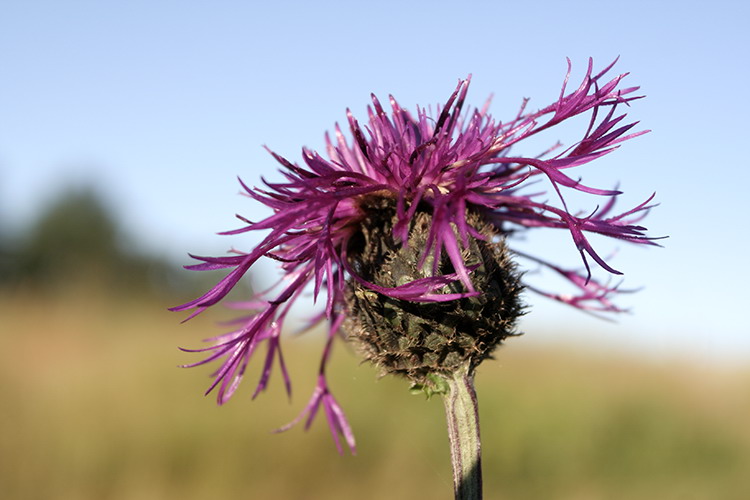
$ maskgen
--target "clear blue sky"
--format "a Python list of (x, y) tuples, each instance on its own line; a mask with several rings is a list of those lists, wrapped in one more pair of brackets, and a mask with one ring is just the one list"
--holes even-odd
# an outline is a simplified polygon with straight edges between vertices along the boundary
[[(663, 250), (603, 244), (600, 248), (620, 250), (613, 263), (626, 274), (625, 286), (645, 287), (640, 293), (621, 297), (634, 311), (613, 325), (573, 312), (543, 299), (530, 297), (534, 310), (525, 320), (526, 341), (589, 341), (658, 356), (674, 354), (750, 361), (750, 328), (745, 316), (748, 298), (746, 190), (750, 180), (747, 150), (750, 112), (747, 96), (750, 10), (743, 1), (700, 2), (462, 2), (365, 2), (7, 1), (0, 6), (0, 223), (18, 228), (29, 222), (58, 191), (72, 185), (93, 185), (103, 190), (137, 245), (183, 260), (187, 251), (201, 254), (222, 253), (232, 245), (247, 249), (255, 241), (215, 236), (214, 232), (235, 227), (234, 212), (258, 219), (257, 205), (238, 195), (237, 175), (254, 185), (261, 175), (274, 176), (275, 164), (260, 146), (264, 144), (296, 161), (302, 145), (320, 148), (324, 131), (343, 119), (346, 106), (361, 116), (372, 92), (384, 97), (392, 92), (405, 107), (443, 102), (461, 77), (474, 74), (469, 100), (478, 106), (494, 91), (493, 115), (509, 118), (524, 97), (531, 97), (531, 108), (545, 106), (557, 96), (568, 56), (574, 62), (574, 79), (580, 76), (590, 55), (601, 67), (619, 55), (618, 71), (631, 73), (627, 83), (640, 86), (648, 98), (633, 104), (630, 116), (654, 132), (625, 144), (619, 151), (578, 171), (587, 183), (606, 188), (621, 180), (624, 205), (637, 203), (655, 190), (661, 204), (645, 222), (655, 235), (670, 235)], [(573, 264), (577, 255), (568, 241), (556, 243), (562, 261)], [(564, 128), (534, 146), (539, 148), (575, 136)], [(560, 334), (539, 333), (564, 324)], [(529, 245), (549, 245), (547, 239)]]

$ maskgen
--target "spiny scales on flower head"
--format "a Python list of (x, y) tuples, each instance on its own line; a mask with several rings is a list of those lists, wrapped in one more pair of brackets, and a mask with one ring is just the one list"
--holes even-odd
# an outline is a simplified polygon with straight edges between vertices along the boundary
[[(373, 94), (365, 128), (346, 110), (351, 139), (336, 125), (334, 138), (326, 135), (327, 158), (303, 148), (304, 166), (297, 165), (270, 151), (282, 166), (283, 182), (264, 182), (267, 188), (251, 188), (241, 183), (248, 196), (273, 209), (272, 216), (245, 226), (224, 235), (266, 230), (266, 236), (251, 252), (221, 257), (193, 257), (202, 263), (186, 267), (196, 270), (232, 269), (225, 277), (204, 295), (173, 310), (195, 309), (194, 315), (221, 301), (257, 260), (264, 256), (279, 261), (283, 274), (276, 295), (260, 294), (244, 305), (252, 313), (238, 321), (236, 329), (213, 339), (210, 347), (193, 351), (209, 355), (191, 367), (216, 360), (221, 363), (207, 392), (216, 389), (220, 405), (233, 395), (255, 350), (265, 340), (267, 347), (264, 367), (253, 397), (264, 390), (277, 358), (288, 392), (291, 386), (280, 346), (280, 334), (291, 305), (310, 284), (315, 297), (325, 291), (325, 306), (312, 323), (328, 319), (328, 333), (313, 397), (293, 424), (305, 418), (308, 427), (322, 405), (339, 451), (341, 434), (354, 452), (354, 439), (348, 422), (330, 391), (325, 371), (333, 340), (343, 330), (359, 344), (365, 356), (386, 371), (407, 376), (417, 387), (429, 384), (434, 377), (467, 365), (471, 370), (513, 331), (522, 309), (519, 293), (523, 286), (514, 261), (519, 256), (551, 268), (571, 282), (581, 293), (569, 295), (531, 289), (582, 310), (620, 312), (610, 299), (616, 289), (591, 278), (588, 257), (610, 273), (619, 274), (593, 248), (585, 234), (595, 233), (634, 243), (655, 244), (638, 223), (650, 207), (651, 198), (624, 213), (611, 214), (618, 191), (588, 187), (565, 173), (615, 150), (619, 143), (646, 132), (630, 132), (635, 123), (624, 123), (618, 108), (640, 97), (633, 95), (637, 87), (619, 88), (623, 75), (605, 78), (614, 63), (594, 75), (592, 60), (578, 89), (567, 92), (570, 64), (558, 101), (540, 110), (526, 113), (525, 102), (517, 116), (508, 122), (495, 121), (485, 108), (463, 111), (470, 79), (462, 80), (434, 117), (422, 108), (411, 114), (390, 97), (390, 113)], [(564, 269), (541, 258), (507, 250), (505, 240), (523, 229), (558, 228), (569, 232), (586, 268), (581, 272)], [(581, 140), (561, 154), (523, 157), (510, 154), (521, 141), (570, 118), (589, 112), (591, 118)], [(604, 207), (584, 216), (569, 212), (563, 193), (565, 188), (605, 198)], [(550, 185), (555, 204), (523, 190), (539, 178)]]

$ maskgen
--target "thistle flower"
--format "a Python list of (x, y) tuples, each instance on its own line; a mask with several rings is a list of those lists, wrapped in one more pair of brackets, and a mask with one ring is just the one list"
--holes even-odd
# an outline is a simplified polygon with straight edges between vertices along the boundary
[[(507, 337), (515, 334), (516, 320), (523, 311), (519, 292), (525, 287), (515, 261), (523, 260), (552, 269), (580, 291), (570, 296), (525, 285), (527, 289), (586, 311), (621, 312), (611, 299), (618, 288), (592, 278), (590, 260), (611, 274), (620, 274), (590, 244), (587, 234), (598, 234), (638, 244), (655, 244), (638, 223), (648, 210), (653, 197), (619, 214), (612, 213), (618, 190), (589, 187), (567, 173), (615, 150), (620, 143), (646, 132), (632, 132), (635, 123), (623, 123), (620, 107), (636, 99), (637, 87), (619, 88), (624, 75), (606, 78), (614, 63), (594, 75), (592, 60), (578, 88), (567, 91), (570, 65), (557, 102), (535, 112), (526, 112), (526, 99), (516, 117), (506, 122), (495, 121), (488, 112), (489, 101), (482, 109), (463, 110), (471, 78), (461, 81), (446, 102), (432, 113), (420, 107), (412, 114), (390, 97), (390, 113), (373, 94), (364, 128), (347, 109), (349, 140), (337, 124), (333, 138), (326, 134), (326, 157), (304, 148), (302, 166), (268, 150), (282, 168), (283, 182), (264, 181), (265, 188), (251, 188), (239, 181), (248, 196), (272, 209), (273, 215), (254, 223), (238, 215), (245, 226), (222, 234), (234, 235), (252, 231), (269, 231), (263, 240), (250, 252), (221, 257), (195, 257), (200, 263), (186, 267), (196, 270), (231, 269), (208, 293), (173, 310), (194, 310), (192, 316), (220, 302), (261, 256), (279, 261), (283, 276), (277, 286), (240, 305), (251, 313), (237, 320), (235, 329), (212, 339), (211, 347), (186, 351), (206, 353), (206, 358), (189, 366), (221, 362), (207, 393), (215, 390), (220, 405), (235, 392), (255, 351), (264, 341), (267, 348), (263, 369), (253, 397), (265, 389), (277, 359), (288, 393), (292, 387), (282, 354), (280, 335), (291, 305), (309, 288), (315, 299), (324, 291), (325, 303), (309, 325), (327, 320), (328, 332), (314, 393), (298, 417), (283, 430), (304, 419), (308, 428), (322, 406), (338, 450), (342, 452), (341, 435), (353, 453), (356, 447), (350, 425), (329, 388), (326, 367), (335, 337), (351, 338), (368, 358), (386, 372), (408, 377), (415, 388), (429, 392), (445, 392), (444, 382), (457, 374), (470, 382), (475, 368)], [(512, 241), (520, 232), (542, 228), (568, 231), (582, 259), (583, 270), (564, 269), (542, 257), (512, 251)], [(554, 148), (536, 157), (511, 154), (524, 139), (586, 112), (591, 118), (579, 142), (553, 156)], [(605, 199), (594, 212), (572, 213), (566, 202), (566, 191), (577, 191)], [(537, 180), (547, 185), (550, 195), (527, 190)]]

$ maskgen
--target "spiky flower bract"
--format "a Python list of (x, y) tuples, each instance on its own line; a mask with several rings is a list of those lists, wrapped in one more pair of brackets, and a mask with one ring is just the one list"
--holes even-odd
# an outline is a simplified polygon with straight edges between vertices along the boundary
[[(326, 158), (308, 149), (302, 149), (304, 165), (296, 164), (269, 150), (282, 167), (283, 182), (264, 181), (265, 188), (251, 188), (241, 182), (247, 196), (273, 209), (273, 215), (254, 223), (238, 216), (247, 225), (222, 234), (236, 235), (250, 231), (269, 232), (252, 251), (221, 257), (193, 257), (201, 262), (187, 267), (196, 270), (232, 269), (208, 293), (173, 310), (194, 309), (193, 316), (220, 302), (250, 268), (263, 256), (278, 261), (284, 275), (276, 287), (253, 298), (243, 306), (251, 311), (234, 330), (214, 338), (210, 347), (193, 351), (206, 353), (208, 357), (188, 367), (216, 361), (221, 363), (207, 392), (216, 391), (219, 404), (226, 402), (235, 391), (255, 350), (265, 341), (267, 349), (264, 366), (253, 397), (265, 389), (277, 359), (288, 391), (291, 387), (281, 350), (280, 335), (291, 306), (309, 286), (315, 298), (324, 291), (325, 303), (311, 324), (327, 320), (329, 326), (315, 391), (295, 423), (304, 419), (308, 427), (322, 405), (339, 452), (342, 435), (353, 453), (355, 444), (351, 429), (329, 386), (325, 371), (335, 337), (343, 332), (345, 320), (360, 317), (359, 326), (368, 325), (358, 309), (368, 296), (408, 304), (437, 305), (473, 300), (502, 307), (486, 288), (508, 277), (507, 287), (515, 294), (521, 287), (517, 272), (490, 270), (509, 259), (507, 250), (497, 250), (504, 239), (512, 250), (512, 239), (522, 231), (546, 228), (568, 231), (584, 263), (582, 271), (565, 269), (541, 257), (510, 253), (556, 271), (580, 291), (574, 295), (527, 288), (582, 310), (620, 312), (611, 299), (617, 288), (591, 278), (589, 258), (609, 273), (618, 274), (590, 244), (587, 234), (597, 234), (639, 244), (655, 244), (638, 223), (648, 210), (652, 197), (625, 212), (612, 213), (618, 190), (592, 188), (569, 176), (567, 172), (612, 152), (620, 143), (645, 132), (631, 132), (635, 123), (625, 123), (620, 107), (636, 99), (636, 87), (620, 88), (624, 75), (606, 77), (614, 63), (594, 74), (592, 60), (581, 83), (573, 92), (567, 89), (570, 66), (557, 101), (535, 112), (526, 112), (526, 100), (516, 116), (506, 123), (494, 120), (487, 107), (463, 111), (470, 79), (461, 80), (449, 99), (432, 114), (423, 108), (410, 113), (390, 97), (390, 113), (373, 94), (364, 128), (347, 109), (349, 140), (337, 124), (333, 138), (326, 135)], [(588, 125), (578, 143), (552, 156), (554, 148), (537, 157), (511, 154), (526, 139), (571, 118), (588, 113)], [(565, 190), (582, 192), (605, 200), (591, 213), (572, 213), (567, 207)], [(512, 330), (512, 322), (500, 326), (485, 351), (467, 357), (473, 363), (480, 361)], [(415, 268), (401, 272), (398, 264), (379, 278), (376, 261), (391, 262), (397, 256)], [(527, 187), (539, 179), (549, 186), (548, 194), (527, 191)], [(405, 368), (413, 380), (425, 379), (428, 368)], [(515, 299), (503, 306), (517, 316), (521, 307)], [(483, 272), (492, 279), (479, 279)]]

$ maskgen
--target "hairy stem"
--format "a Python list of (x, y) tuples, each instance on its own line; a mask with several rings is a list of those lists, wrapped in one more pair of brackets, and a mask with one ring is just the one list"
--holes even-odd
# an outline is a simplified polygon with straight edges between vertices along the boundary
[(444, 397), (444, 403), (446, 412), (451, 450), (451, 459), (453, 472), (455, 500), (482, 500), (481, 449), (477, 398), (473, 385), (473, 374), (466, 368), (455, 373), (447, 381), (450, 390)]

